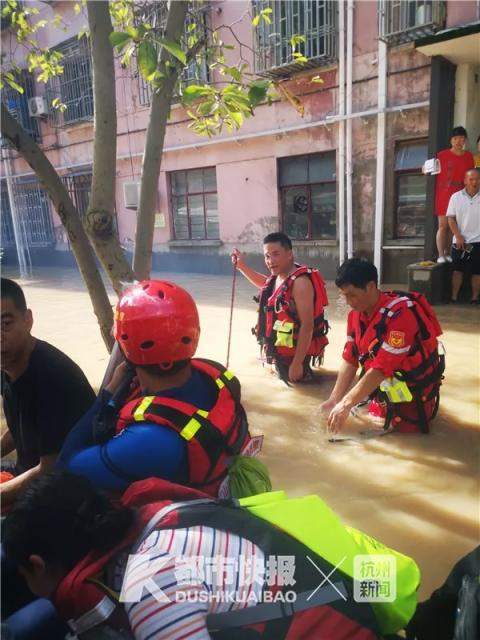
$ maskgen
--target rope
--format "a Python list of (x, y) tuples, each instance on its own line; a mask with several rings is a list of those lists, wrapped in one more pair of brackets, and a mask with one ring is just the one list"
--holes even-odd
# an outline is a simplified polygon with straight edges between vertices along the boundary
[(233, 264), (233, 274), (231, 295), (230, 312), (229, 323), (228, 338), (227, 347), (226, 368), (228, 369), (229, 365), (230, 355), (231, 341), (232, 331), (233, 313), (235, 296), (236, 284), (237, 269), (235, 260)]

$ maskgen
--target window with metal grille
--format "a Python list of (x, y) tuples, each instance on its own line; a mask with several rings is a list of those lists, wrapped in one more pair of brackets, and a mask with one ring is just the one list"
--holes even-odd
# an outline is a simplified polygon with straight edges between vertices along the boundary
[(47, 89), (47, 98), (50, 106), (53, 98), (59, 98), (62, 103), (66, 105), (66, 110), (62, 112), (58, 109), (53, 111), (54, 122), (58, 126), (74, 123), (79, 121), (92, 119), (94, 111), (92, 75), (91, 64), (91, 56), (88, 41), (84, 36), (79, 40), (76, 36), (62, 43), (54, 48), (64, 54), (61, 63), (63, 67), (63, 73), (50, 80)]
[(5, 105), (13, 117), (20, 123), (24, 130), (38, 142), (40, 139), (40, 131), (38, 119), (29, 115), (28, 104), (28, 99), (35, 96), (35, 84), (32, 74), (26, 70), (22, 70), (21, 74), (17, 78), (17, 82), (24, 90), (23, 94), (14, 89), (6, 84), (2, 90), (2, 101)]
[(78, 212), (81, 218), (84, 218), (87, 212), (91, 190), (92, 178), (92, 174), (90, 170), (82, 173), (64, 175), (61, 179), (65, 185), (70, 196), (75, 205)]
[(12, 219), (11, 212), (10, 201), (7, 187), (6, 180), (1, 180), (0, 187), (0, 193), (1, 225), (1, 246), (4, 248), (10, 247), (15, 245), (15, 239)]
[[(268, 72), (269, 75), (280, 76), (307, 68), (314, 68), (324, 64), (329, 64), (337, 58), (337, 27), (338, 3), (333, 0), (254, 0), (253, 7), (255, 15), (268, 8), (273, 9), (269, 16), (271, 24), (262, 19), (254, 30), (255, 46), (255, 68), (257, 72)], [(296, 35), (305, 37), (305, 41), (295, 48), (309, 59), (307, 63), (295, 63), (292, 53), (291, 38)]]
[[(206, 55), (206, 44), (183, 70), (180, 81), (181, 86), (187, 86), (194, 83), (204, 83), (208, 81), (209, 76)], [(185, 24), (184, 38), (187, 43), (190, 34), (189, 29), (192, 25), (196, 24), (195, 33), (198, 38), (206, 37), (207, 29), (207, 19), (208, 3), (190, 2)], [(155, 2), (142, 8), (143, 12), (137, 16), (136, 20), (143, 19), (147, 21), (162, 35), (166, 21), (168, 10), (167, 2)], [(152, 93), (152, 86), (141, 74), (137, 68), (139, 103), (144, 106), (150, 105)]]
[(336, 196), (335, 151), (323, 153), (279, 159), (279, 183), (281, 198), (283, 229), (292, 239), (302, 240), (325, 239), (336, 239)]
[(445, 18), (445, 2), (441, 0), (379, 0), (378, 6), (379, 16), (379, 36), (391, 44), (398, 44), (416, 39), (422, 36), (433, 34), (444, 26)]
[(394, 237), (399, 238), (420, 238), (424, 236), (425, 226), (427, 178), (422, 172), (422, 167), (427, 157), (428, 152), (426, 139), (399, 143), (396, 149), (395, 158), (395, 194), (394, 217)]
[(219, 239), (219, 228), (217, 194), (216, 171), (215, 167), (182, 171), (170, 172), (171, 203), (173, 220), (174, 238), (178, 240), (189, 239), (193, 240), (212, 239)]
[(48, 197), (46, 193), (40, 186), (39, 182), (36, 179), (28, 178), (15, 180), (13, 188), (16, 208), (19, 220), (26, 238), (29, 247), (40, 247), (53, 245), (55, 241), (53, 226)]

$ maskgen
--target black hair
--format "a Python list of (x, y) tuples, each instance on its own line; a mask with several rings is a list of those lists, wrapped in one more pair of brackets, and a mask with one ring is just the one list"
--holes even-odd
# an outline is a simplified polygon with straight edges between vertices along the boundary
[(348, 285), (351, 285), (357, 288), (365, 289), (369, 282), (373, 282), (378, 286), (378, 273), (375, 265), (366, 259), (356, 258), (352, 258), (347, 260), (338, 268), (335, 283), (338, 288)]
[(462, 126), (458, 126), (453, 128), (450, 134), (450, 139), (455, 136), (463, 136), (466, 138), (468, 138), (467, 132), (465, 128)]
[(135, 367), (143, 370), (151, 375), (154, 375), (160, 377), (165, 377), (176, 374), (181, 371), (185, 368), (191, 363), (191, 358), (185, 359), (174, 362), (172, 366), (168, 369), (164, 369), (159, 365), (155, 364), (147, 365), (131, 365)]
[(267, 235), (263, 240), (263, 244), (274, 243), (279, 243), (284, 249), (292, 250), (292, 244), (291, 240), (285, 233), (281, 232), (274, 232)]
[(40, 555), (47, 563), (69, 570), (92, 550), (107, 551), (120, 542), (132, 524), (135, 513), (130, 509), (123, 507), (114, 507), (106, 497), (95, 489), (88, 479), (66, 472), (55, 471), (43, 475), (30, 483), (7, 516), (4, 524), (2, 542), (7, 557), (20, 566), (27, 566), (29, 558), (32, 554)]
[(24, 312), (27, 310), (27, 306), (25, 296), (23, 291), (21, 287), (13, 280), (7, 278), (1, 277), (1, 298), (8, 298), (12, 300), (15, 306), (19, 311)]

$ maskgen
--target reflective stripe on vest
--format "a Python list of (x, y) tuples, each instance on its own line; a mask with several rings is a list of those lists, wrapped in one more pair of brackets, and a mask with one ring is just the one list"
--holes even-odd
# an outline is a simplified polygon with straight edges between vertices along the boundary
[(140, 422), (144, 420), (144, 413), (152, 403), (156, 396), (145, 396), (133, 414), (134, 421)]
[[(193, 417), (192, 417), (178, 434), (186, 440), (191, 440), (202, 426), (200, 422)], [(197, 410), (195, 415), (199, 415), (204, 418), (208, 418), (209, 412), (201, 409)]]

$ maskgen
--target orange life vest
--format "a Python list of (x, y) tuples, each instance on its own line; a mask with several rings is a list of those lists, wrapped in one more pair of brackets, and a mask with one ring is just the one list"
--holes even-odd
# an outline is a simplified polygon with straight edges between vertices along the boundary
[(217, 390), (217, 401), (211, 410), (205, 411), (191, 404), (170, 398), (155, 396), (140, 396), (126, 403), (120, 412), (116, 427), (116, 434), (120, 433), (125, 427), (143, 422), (149, 422), (169, 427), (187, 441), (188, 476), (187, 485), (201, 489), (210, 495), (216, 496), (221, 483), (227, 474), (227, 458), (240, 453), (243, 448), (250, 440), (247, 418), (241, 402), (241, 392), (239, 380), (221, 364), (206, 359), (192, 359), (191, 367), (210, 377)]
[(306, 266), (296, 265), (296, 270), (286, 278), (284, 282), (274, 291), (276, 277), (270, 275), (260, 293), (258, 322), (255, 331), (257, 339), (264, 349), (267, 361), (271, 362), (275, 360), (275, 355), (286, 357), (294, 357), (300, 325), (293, 298), (293, 286), (296, 279), (302, 276), (308, 277), (312, 283), (314, 290), (314, 326), (312, 340), (306, 355), (322, 359), (325, 347), (328, 343), (327, 335), (328, 329), (328, 323), (324, 317), (324, 307), (329, 305), (324, 282), (319, 271)]

